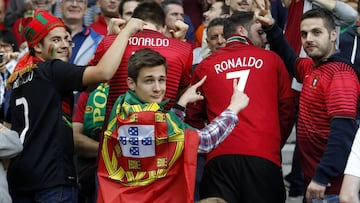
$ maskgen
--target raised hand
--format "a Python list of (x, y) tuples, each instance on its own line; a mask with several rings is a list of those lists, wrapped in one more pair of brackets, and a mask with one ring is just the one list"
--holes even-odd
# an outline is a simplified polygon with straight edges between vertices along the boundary
[(271, 9), (269, 0), (264, 0), (264, 6), (262, 6), (261, 2), (258, 0), (254, 0), (255, 3), (258, 9), (256, 9), (255, 14), (255, 18), (258, 22), (262, 24), (262, 26), (268, 27), (272, 26), (275, 22), (271, 14)]
[(115, 34), (119, 34), (121, 30), (122, 30), (126, 23), (127, 22), (123, 19), (119, 18), (111, 18), (108, 24), (107, 29), (108, 33), (107, 33), (108, 35)]
[(127, 33), (131, 35), (130, 36), (134, 34), (139, 31), (142, 31), (145, 24), (146, 24), (143, 20), (135, 18), (130, 18), (127, 22), (125, 26), (122, 30), (122, 31), (127, 32), (129, 32)]
[(185, 40), (185, 36), (189, 26), (187, 24), (180, 20), (177, 20), (175, 23), (175, 30), (170, 30), (169, 32), (171, 33), (172, 37), (176, 39), (183, 40), (183, 41)]
[(238, 90), (237, 85), (238, 87), (237, 81), (235, 78), (233, 81), (233, 94), (231, 98), (230, 105), (229, 103), (228, 109), (232, 110), (236, 114), (247, 106), (249, 102), (249, 97), (243, 92)]
[(197, 90), (197, 88), (201, 86), (205, 81), (207, 76), (204, 76), (201, 80), (187, 89), (180, 98), (178, 102), (179, 105), (185, 107), (188, 103), (192, 103), (197, 101), (199, 100), (203, 100), (204, 98)]

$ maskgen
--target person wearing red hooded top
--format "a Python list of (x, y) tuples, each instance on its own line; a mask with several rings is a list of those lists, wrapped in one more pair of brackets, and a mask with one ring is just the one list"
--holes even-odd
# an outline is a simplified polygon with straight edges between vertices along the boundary
[[(146, 2), (139, 4), (133, 13), (133, 17), (141, 19), (145, 21), (146, 25), (143, 31), (138, 33), (129, 39), (122, 62), (113, 78), (107, 82), (110, 86), (108, 100), (106, 106), (106, 113), (105, 124), (113, 105), (118, 96), (126, 92), (128, 88), (126, 81), (127, 75), (127, 66), (128, 60), (133, 53), (135, 51), (141, 48), (150, 48), (164, 55), (168, 62), (169, 66), (167, 77), (167, 89), (164, 99), (169, 101), (165, 108), (169, 110), (172, 107), (178, 96), (185, 88), (187, 88), (191, 81), (190, 71), (192, 63), (192, 49), (190, 44), (177, 39), (167, 37), (163, 34), (165, 30), (165, 15), (163, 10), (156, 2)], [(103, 54), (112, 43), (115, 37), (114, 35), (107, 35), (98, 46), (96, 53), (90, 64), (96, 64)], [(184, 36), (187, 30), (179, 30)]]
[(290, 85), (290, 78), (280, 57), (270, 51), (263, 49), (265, 36), (259, 23), (255, 22), (253, 12), (236, 11), (224, 22), (224, 35), (227, 40), (225, 47), (218, 50), (203, 60), (197, 67), (193, 75), (193, 83), (195, 83), (205, 75), (207, 75), (207, 79), (199, 89), (205, 100), (188, 105), (186, 122), (199, 129), (204, 125), (204, 117), (211, 121), (221, 112), (227, 102), (227, 98), (231, 93), (232, 78), (239, 78), (238, 88), (246, 93), (253, 103), (237, 115), (245, 121), (238, 124), (228, 138), (215, 149), (207, 155), (207, 161), (200, 186), (200, 198), (219, 197), (228, 202), (252, 203), (257, 202), (274, 202), (278, 203), (285, 202), (285, 189), (281, 169), (281, 149), (290, 134), (295, 115), (295, 109), (293, 105), (293, 98)]

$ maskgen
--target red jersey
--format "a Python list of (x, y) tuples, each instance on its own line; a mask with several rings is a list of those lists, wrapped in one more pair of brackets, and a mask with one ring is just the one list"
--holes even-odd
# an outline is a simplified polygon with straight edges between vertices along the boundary
[(291, 19), (288, 21), (292, 23), (286, 23), (286, 27), (284, 35), (288, 42), (290, 46), (294, 49), (295, 53), (299, 54), (302, 46), (301, 43), (300, 27), (301, 17), (303, 13), (304, 4), (303, 0), (295, 0), (297, 1), (292, 1), (288, 10), (288, 12), (287, 19)]
[(234, 36), (228, 39), (232, 41), (227, 43), (226, 47), (219, 50), (202, 61), (197, 67), (193, 76), (193, 83), (197, 82), (207, 74), (207, 79), (199, 89), (205, 97), (204, 103), (196, 101), (196, 104), (188, 105), (186, 121), (191, 125), (201, 128), (203, 113), (205, 113), (207, 118), (211, 121), (227, 107), (233, 93), (233, 79), (238, 79), (240, 88), (249, 96), (250, 100), (249, 105), (238, 114), (239, 122), (230, 135), (216, 148), (211, 152), (207, 156), (209, 160), (217, 156), (228, 154), (237, 154), (261, 157), (270, 161), (279, 166), (280, 166), (280, 152), (282, 145), (286, 140), (292, 127), (292, 122), (294, 114), (293, 98), (290, 83), (290, 78), (284, 65), (279, 56), (272, 52), (247, 44), (247, 38), (239, 36)]
[(107, 24), (105, 20), (104, 16), (100, 15), (97, 21), (90, 25), (89, 27), (93, 29), (93, 30), (101, 35), (106, 36), (107, 34)]
[[(167, 85), (166, 91), (164, 99), (171, 99), (167, 106), (166, 104), (166, 109), (170, 109), (174, 103), (178, 93), (178, 90), (187, 87), (191, 81), (191, 76), (189, 70), (191, 69), (192, 61), (192, 49), (190, 44), (179, 40), (167, 37), (157, 31), (149, 30), (144, 30), (136, 34), (128, 40), (128, 45), (123, 56), (121, 63), (117, 71), (113, 77), (108, 83), (110, 87), (106, 109), (106, 116), (105, 121), (106, 121), (113, 105), (117, 98), (128, 90), (127, 81), (128, 74), (127, 71), (127, 66), (130, 56), (137, 50), (144, 48), (150, 48), (158, 52), (166, 58), (168, 64), (166, 85)], [(105, 37), (98, 46), (97, 50), (93, 59), (90, 63), (93, 64), (97, 64), (100, 59), (113, 42), (117, 35), (111, 35)]]
[(84, 123), (84, 113), (86, 109), (85, 109), (89, 95), (89, 93), (87, 92), (82, 92), (79, 97), (77, 101), (77, 103), (74, 114), (72, 120), (74, 122)]
[[(356, 74), (350, 66), (344, 63), (338, 62), (333, 62), (323, 63), (316, 67), (313, 66), (313, 61), (309, 58), (298, 59), (296, 70), (297, 79), (303, 84), (303, 90), (300, 99), (300, 105), (297, 129), (297, 140), (299, 148), (299, 153), (300, 161), (307, 184), (310, 182), (325, 152), (330, 131), (330, 125), (331, 119), (335, 117), (356, 119), (357, 111), (357, 107), (360, 90), (358, 79)], [(331, 186), (326, 189), (326, 194), (339, 194), (342, 180), (342, 176), (330, 179)]]

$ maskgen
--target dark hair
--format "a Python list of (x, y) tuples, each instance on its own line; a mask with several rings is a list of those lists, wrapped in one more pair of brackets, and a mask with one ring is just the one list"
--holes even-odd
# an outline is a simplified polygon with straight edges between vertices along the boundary
[[(31, 56), (35, 56), (36, 53), (34, 47), (29, 47), (29, 53)], [(71, 32), (72, 34), (70, 27), (66, 26), (65, 25), (65, 29), (67, 33), (71, 36)], [(44, 45), (44, 40), (45, 38), (41, 39), (41, 41), (40, 39), (39, 44)]]
[[(214, 3), (217, 2), (221, 2), (224, 4), (221, 7), (221, 11), (220, 15), (229, 14), (230, 10), (230, 6), (226, 5), (225, 0), (215, 0)], [(207, 4), (205, 7), (205, 9), (203, 9), (203, 12), (205, 12), (209, 10), (212, 5), (213, 4)]]
[(357, 9), (358, 13), (360, 13), (360, 0), (358, 0), (358, 4)]
[(152, 23), (157, 26), (158, 30), (161, 27), (165, 26), (165, 14), (163, 10), (160, 6), (160, 5), (155, 2), (142, 2), (144, 3), (140, 3), (135, 9), (132, 16), (134, 18), (138, 18), (144, 21), (146, 21)]
[(207, 33), (209, 29), (213, 27), (221, 25), (222, 26), (224, 26), (225, 22), (225, 19), (223, 18), (217, 17), (219, 18), (214, 18), (214, 19), (210, 21), (206, 29)]
[(136, 84), (140, 70), (145, 67), (153, 67), (161, 65), (164, 65), (167, 71), (167, 67), (166, 58), (161, 55), (160, 53), (149, 48), (143, 48), (145, 49), (140, 49), (135, 52), (130, 58), (128, 62), (128, 77), (132, 78), (135, 82)]
[(225, 38), (228, 38), (230, 35), (235, 34), (238, 27), (241, 26), (245, 27), (245, 29), (249, 30), (250, 26), (254, 23), (254, 12), (250, 11), (235, 11), (230, 17), (226, 18), (225, 22), (224, 23), (224, 34)]
[(226, 5), (226, 3), (224, 2), (221, 8), (222, 12), (221, 10), (221, 15), (228, 14), (230, 13), (230, 6)]
[(123, 7), (126, 2), (131, 2), (132, 1), (139, 2), (143, 2), (143, 0), (122, 0), (119, 6), (119, 13), (122, 17), (123, 13)]
[(0, 41), (5, 42), (3, 43), (10, 44), (12, 47), (14, 52), (17, 51), (19, 51), (19, 48), (16, 40), (12, 32), (7, 30), (1, 30), (0, 33)]
[(161, 6), (166, 14), (168, 11), (167, 7), (169, 6), (167, 5), (174, 4), (178, 5), (182, 7), (183, 7), (183, 4), (181, 0), (163, 0), (165, 1), (161, 2)]
[(301, 20), (302, 21), (306, 19), (313, 18), (321, 18), (323, 21), (325, 26), (329, 32), (332, 30), (334, 30), (336, 25), (335, 24), (332, 13), (329, 11), (325, 9), (318, 7), (320, 8), (315, 8), (310, 10), (306, 12), (302, 15)]

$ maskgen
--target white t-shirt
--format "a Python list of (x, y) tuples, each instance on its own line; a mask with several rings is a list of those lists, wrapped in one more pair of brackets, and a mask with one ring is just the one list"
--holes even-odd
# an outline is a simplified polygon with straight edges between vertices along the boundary
[(344, 174), (347, 174), (355, 176), (360, 178), (360, 130), (358, 129), (353, 142), (352, 148), (350, 154), (348, 158), (347, 164), (345, 169)]

